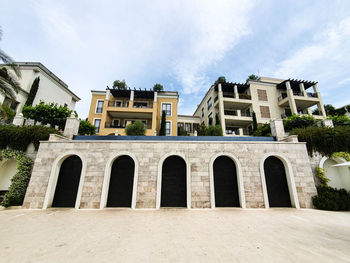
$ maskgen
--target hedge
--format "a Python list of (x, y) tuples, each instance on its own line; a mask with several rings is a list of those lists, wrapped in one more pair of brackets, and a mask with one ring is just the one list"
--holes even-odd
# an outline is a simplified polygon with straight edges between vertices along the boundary
[(53, 128), (46, 127), (41, 125), (33, 126), (21, 126), (23, 127), (12, 125), (0, 125), (0, 149), (4, 149), (9, 148), (16, 150), (22, 151), (26, 151), (29, 144), (33, 143), (36, 150), (37, 150), (39, 146), (39, 142), (42, 140), (49, 140), (49, 134), (61, 134)]
[(25, 195), (28, 184), (30, 179), (33, 162), (29, 157), (25, 156), (23, 152), (15, 150), (0, 150), (0, 161), (13, 159), (17, 161), (17, 172), (11, 180), (11, 184), (8, 191), (5, 195), (1, 205), (5, 207), (22, 205)]
[(300, 129), (295, 129), (290, 132), (290, 134), (297, 135), (300, 142), (306, 142), (307, 149), (310, 156), (312, 156), (314, 152), (318, 152), (324, 156), (331, 157), (333, 153), (340, 152), (350, 152), (350, 127), (337, 126), (333, 128), (327, 127), (308, 127)]
[(330, 187), (325, 187), (319, 186), (321, 187), (317, 187), (317, 191), (318, 195), (312, 197), (313, 205), (318, 209), (324, 210), (339, 211), (346, 211), (350, 210), (350, 193), (344, 189), (338, 189)]

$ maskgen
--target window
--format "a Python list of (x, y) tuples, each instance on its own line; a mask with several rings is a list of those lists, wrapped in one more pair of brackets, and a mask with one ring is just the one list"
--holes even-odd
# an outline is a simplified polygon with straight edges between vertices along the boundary
[(260, 106), (261, 118), (270, 118), (270, 114), (269, 107), (267, 106)]
[(113, 119), (113, 128), (118, 128), (120, 124), (119, 119), (115, 119), (114, 121)]
[(166, 135), (171, 135), (171, 122), (170, 121), (166, 121), (166, 127), (165, 132), (166, 130)]
[(210, 97), (207, 102), (207, 109), (209, 110), (212, 106), (212, 98)]
[(184, 128), (184, 123), (180, 122), (178, 122), (178, 127), (180, 127)]
[(257, 89), (258, 96), (258, 100), (261, 101), (268, 101), (267, 94), (266, 90)]
[(213, 125), (213, 113), (211, 112), (208, 116), (208, 125)]
[(122, 107), (122, 101), (115, 101), (115, 107)]
[(104, 101), (102, 100), (98, 100), (97, 102), (96, 113), (102, 113), (103, 107), (103, 105)]
[(163, 103), (162, 106), (162, 111), (165, 111), (166, 112), (166, 116), (171, 116), (171, 103)]
[(17, 107), (19, 104), (20, 103), (8, 97), (7, 96), (4, 100), (3, 104), (9, 107), (14, 111), (16, 112), (17, 108)]
[(193, 131), (197, 131), (198, 133), (199, 128), (199, 124), (195, 123), (193, 125)]
[(185, 131), (189, 133), (191, 133), (191, 123), (185, 123)]
[(202, 113), (201, 114), (203, 119), (204, 115), (204, 108), (202, 108)]
[(99, 133), (101, 121), (101, 119), (95, 119), (94, 121), (94, 125), (96, 128), (96, 133)]

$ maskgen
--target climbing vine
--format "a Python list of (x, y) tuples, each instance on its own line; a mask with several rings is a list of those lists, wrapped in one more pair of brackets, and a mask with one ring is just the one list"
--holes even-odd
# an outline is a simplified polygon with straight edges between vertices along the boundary
[(17, 161), (17, 171), (11, 180), (11, 184), (8, 191), (5, 195), (4, 199), (1, 204), (1, 205), (5, 207), (22, 205), (25, 195), (28, 184), (30, 179), (33, 162), (30, 158), (26, 156), (23, 152), (15, 150), (0, 150), (0, 161), (13, 159)]
[(319, 181), (319, 186), (324, 187), (328, 187), (328, 183), (330, 180), (330, 179), (326, 177), (325, 173), (325, 169), (318, 167), (316, 167), (316, 175)]

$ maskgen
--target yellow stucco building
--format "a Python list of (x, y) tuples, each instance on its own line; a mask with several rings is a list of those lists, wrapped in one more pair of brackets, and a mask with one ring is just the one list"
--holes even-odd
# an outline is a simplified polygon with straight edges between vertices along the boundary
[(149, 90), (108, 89), (105, 91), (100, 91), (92, 90), (92, 97), (88, 119), (96, 128), (97, 135), (114, 135), (116, 134), (125, 135), (125, 127), (129, 124), (139, 120), (145, 123), (147, 129), (145, 135), (149, 136), (158, 135), (160, 127), (162, 111), (166, 111), (166, 136), (177, 136), (177, 108), (179, 96), (177, 92), (169, 91), (154, 92)]

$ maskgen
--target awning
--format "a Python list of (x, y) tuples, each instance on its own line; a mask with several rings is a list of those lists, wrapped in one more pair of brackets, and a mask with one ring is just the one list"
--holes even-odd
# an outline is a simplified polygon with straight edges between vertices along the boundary
[(335, 164), (337, 165), (331, 165), (334, 167), (350, 167), (350, 162), (344, 162), (346, 163)]

